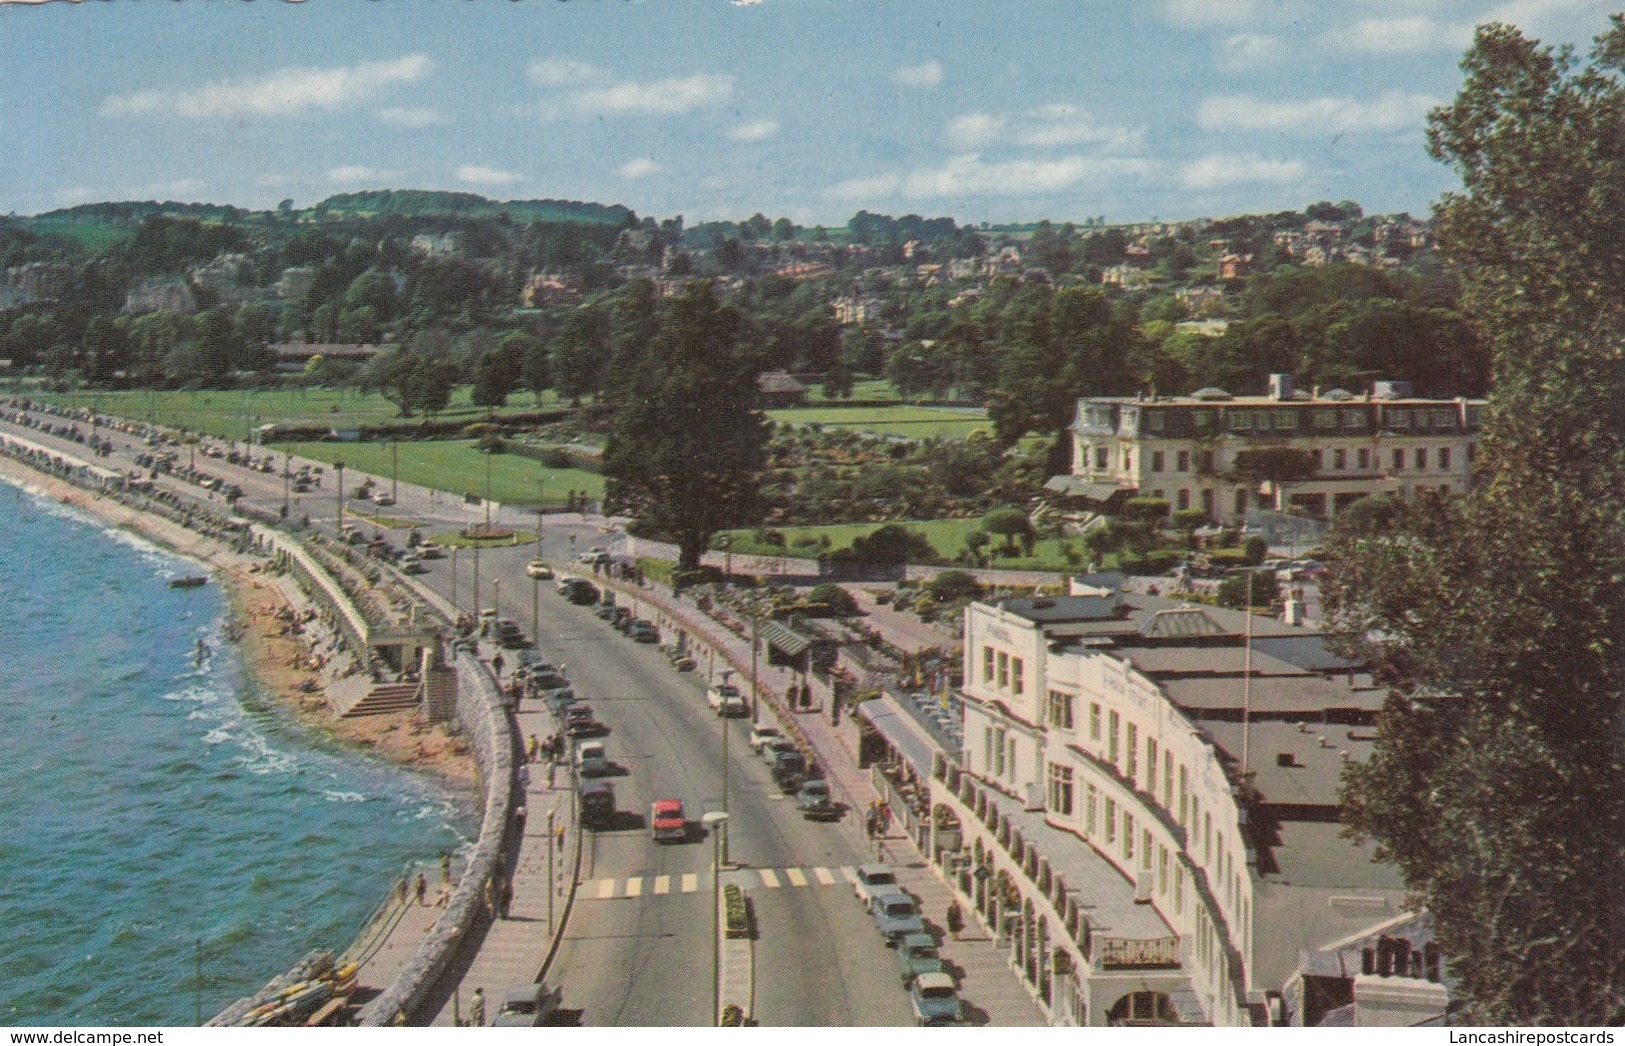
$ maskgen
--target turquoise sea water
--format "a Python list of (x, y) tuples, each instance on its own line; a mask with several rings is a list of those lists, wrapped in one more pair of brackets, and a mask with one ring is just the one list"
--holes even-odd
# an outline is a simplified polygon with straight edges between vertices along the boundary
[[(0, 484), (0, 848), (0, 1025), (192, 1024), (195, 1010), (195, 941), (203, 942), (203, 1017), (257, 988), (313, 948), (343, 949), (407, 863), (463, 846), (475, 827), (472, 797), (450, 794), (432, 781), (327, 741), (258, 697), (236, 651), (221, 635), (227, 607), (218, 587), (172, 590), (167, 580), (202, 568), (39, 498)], [(211, 652), (200, 668), (194, 664), (195, 642), (202, 637)]]

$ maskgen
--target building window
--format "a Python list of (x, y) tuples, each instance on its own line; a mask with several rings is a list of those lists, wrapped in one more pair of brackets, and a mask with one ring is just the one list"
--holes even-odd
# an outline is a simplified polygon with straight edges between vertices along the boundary
[(1024, 692), (1024, 658), (1011, 658), (1011, 688), (1013, 693), (1020, 694)]
[(984, 734), (983, 763), (984, 769), (990, 772), (993, 764), (993, 750), (994, 734), (993, 727), (984, 727)]
[[(1147, 737), (1147, 766), (1153, 768), (1157, 765), (1158, 755), (1158, 743), (1155, 738)], [(1155, 797), (1155, 788), (1153, 779), (1150, 790), (1154, 799)]]
[(1195, 846), (1195, 833), (1201, 822), (1199, 799), (1193, 792), (1190, 798), (1190, 825), (1191, 833), (1188, 837), (1188, 848), (1194, 858)]
[(1176, 864), (1174, 870), (1174, 906), (1176, 914), (1183, 915), (1184, 897), (1184, 877), (1183, 866)]
[(1205, 814), (1203, 821), (1203, 865), (1211, 865), (1212, 857), (1212, 821), (1211, 814)]
[(1187, 810), (1190, 797), (1188, 786), (1188, 774), (1185, 765), (1180, 765), (1179, 770), (1179, 813), (1178, 822), (1182, 828), (1187, 824)]
[(1362, 470), (1366, 470), (1370, 468), (1370, 452), (1368, 448), (1362, 448), (1357, 450), (1357, 467)]
[(1252, 413), (1247, 411), (1233, 411), (1228, 413), (1227, 418), (1228, 426), (1231, 431), (1240, 432), (1250, 431), (1252, 427)]
[(991, 682), (994, 677), (994, 650), (989, 646), (983, 646), (983, 682)]
[(1177, 494), (1177, 509), (1181, 511), (1189, 509), (1190, 505), (1190, 494), (1188, 489), (1180, 489)]
[(1009, 655), (1004, 652), (998, 652), (996, 659), (996, 683), (999, 689), (1007, 689), (1009, 682)]
[(1069, 817), (1073, 811), (1073, 769), (1067, 766), (1051, 763), (1049, 767), (1049, 805), (1051, 811)]
[(1346, 450), (1342, 449), (1336, 449), (1333, 453), (1333, 466), (1335, 470), (1342, 470), (1346, 468), (1346, 461), (1347, 457)]
[(1105, 800), (1104, 818), (1105, 822), (1105, 837), (1108, 845), (1116, 841), (1116, 801), (1108, 796)]
[(1008, 772), (1007, 776), (1013, 782), (1016, 776), (1017, 764), (1017, 741), (1015, 737), (1010, 737), (1007, 742), (1008, 746), (1007, 770)]
[(1392, 469), (1395, 471), (1404, 471), (1404, 450), (1395, 448), (1392, 452)]
[(1190, 465), (1190, 452), (1181, 450), (1177, 452), (1176, 463), (1178, 472), (1188, 472)]
[(994, 755), (993, 772), (995, 776), (1004, 776), (1006, 764), (1005, 755), (1005, 733), (1004, 729), (997, 729), (994, 736)]
[(1470, 443), (1466, 445), (1466, 459), (1470, 466), (1475, 461), (1476, 457), (1476, 444)]
[(1143, 834), (1142, 863), (1142, 869), (1148, 871), (1152, 868), (1153, 852), (1153, 838), (1150, 830), (1146, 829)]
[(1198, 458), (1200, 470), (1207, 473), (1211, 473), (1216, 471), (1215, 451), (1201, 451)]
[(1310, 458), (1312, 467), (1315, 472), (1321, 471), (1324, 467), (1323, 450), (1316, 449), (1310, 452)]
[[(1165, 750), (1164, 755), (1164, 795), (1171, 799), (1173, 792), (1173, 759), (1171, 750)], [(1154, 777), (1156, 770), (1154, 765), (1148, 768), (1148, 773)]]
[(1123, 821), (1123, 855), (1126, 862), (1132, 862), (1135, 846), (1135, 823), (1132, 815), (1125, 810)]
[(1095, 448), (1094, 454), (1095, 468), (1101, 471), (1108, 469), (1109, 465), (1109, 448), (1103, 446)]
[(1364, 424), (1364, 416), (1362, 411), (1358, 409), (1344, 409), (1342, 413), (1342, 427), (1346, 430), (1360, 430)]
[(1169, 852), (1165, 847), (1158, 845), (1158, 882), (1157, 891), (1159, 895), (1166, 895), (1169, 883)]
[(1419, 470), (1425, 470), (1427, 467), (1427, 448), (1415, 448), (1414, 454), (1415, 468)]
[(1166, 418), (1162, 412), (1158, 411), (1147, 411), (1145, 415), (1148, 430), (1154, 432), (1160, 432), (1164, 431)]
[(1335, 430), (1338, 425), (1338, 411), (1334, 409), (1316, 410), (1314, 423), (1317, 430)]
[[(1130, 722), (1127, 726), (1126, 752), (1127, 758), (1126, 774), (1132, 780), (1136, 778), (1138, 767), (1138, 744), (1137, 725)], [(1154, 766), (1152, 772), (1154, 776)]]
[(1108, 751), (1108, 760), (1116, 767), (1119, 757), (1119, 732), (1120, 722), (1119, 713), (1113, 709), (1109, 714)]
[(1205, 515), (1211, 518), (1214, 511), (1214, 492), (1210, 489), (1203, 489), (1201, 493), (1202, 506), (1202, 510)]
[(1102, 709), (1099, 703), (1092, 702), (1090, 706), (1090, 740), (1098, 742), (1101, 738), (1101, 715)]
[(1163, 451), (1154, 451), (1151, 456), (1151, 471), (1158, 474), (1164, 470), (1165, 455)]
[(1440, 470), (1447, 471), (1451, 469), (1452, 465), (1452, 450), (1448, 447), (1444, 447), (1439, 449), (1438, 453), (1439, 465)]
[(1069, 730), (1073, 728), (1073, 712), (1074, 696), (1050, 689), (1049, 694), (1049, 720), (1051, 726)]
[(1085, 809), (1086, 823), (1086, 832), (1091, 838), (1097, 832), (1097, 810), (1098, 794), (1096, 788), (1093, 784), (1086, 786), (1086, 805)]
[(1122, 459), (1121, 470), (1125, 473), (1132, 472), (1132, 459), (1129, 451), (1125, 449), (1122, 454)]

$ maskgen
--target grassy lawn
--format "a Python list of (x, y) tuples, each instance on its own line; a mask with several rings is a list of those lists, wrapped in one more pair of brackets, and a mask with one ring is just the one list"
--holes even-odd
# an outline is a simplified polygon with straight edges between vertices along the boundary
[[(732, 551), (742, 554), (785, 555), (801, 558), (815, 558), (821, 549), (818, 545), (797, 545), (798, 541), (816, 541), (827, 535), (831, 552), (850, 546), (855, 538), (867, 535), (885, 524), (837, 524), (833, 525), (774, 528), (784, 535), (787, 543), (785, 548), (763, 544), (755, 539), (753, 530), (729, 531)], [(1082, 558), (1085, 554), (1080, 538), (1070, 538), (1065, 543), (1047, 537), (1035, 542), (1033, 556), (992, 556), (987, 565), (992, 568), (1062, 571), (1081, 569), (1088, 564)], [(951, 560), (964, 549), (966, 535), (980, 527), (980, 520), (973, 518), (906, 521), (902, 525), (925, 536), (944, 559)], [(1063, 550), (1068, 543), (1081, 557), (1076, 565), (1068, 563)], [(1003, 547), (1003, 538), (994, 538), (987, 551)]]
[(906, 406), (871, 406), (857, 403), (850, 406), (830, 405), (767, 411), (767, 415), (777, 424), (804, 425), (816, 424), (826, 429), (844, 429), (922, 439), (937, 436), (962, 439), (979, 430), (991, 430), (991, 424), (983, 415), (942, 408)]
[(431, 534), (430, 539), (443, 547), (473, 548), (510, 547), (535, 543), (536, 536), (534, 531), (515, 530), (510, 536), (495, 539), (484, 539), (466, 536), (460, 531), (453, 530)]
[[(535, 506), (539, 477), (547, 506), (564, 506), (568, 490), (584, 491), (593, 500), (603, 497), (603, 477), (583, 470), (546, 468), (534, 460), (506, 454), (484, 455), (470, 439), (457, 441), (403, 442), (399, 444), (399, 480), (460, 494), (484, 495), (487, 460), (490, 465), (490, 491), (493, 499), (504, 504)], [(387, 443), (298, 442), (277, 445), (277, 449), (332, 465), (342, 459), (347, 467), (387, 478), (392, 475), (391, 448)]]
[[(160, 391), (130, 390), (64, 393), (32, 393), (32, 397), (47, 402), (83, 407), (95, 405), (104, 412), (131, 419), (196, 430), (221, 439), (242, 440), (247, 432), (263, 424), (321, 424), (340, 429), (402, 421), (397, 407), (377, 393), (363, 393), (356, 390), (323, 388)], [(469, 388), (457, 387), (448, 410), (437, 416), (437, 420), (479, 421), (486, 412), (471, 405)], [(520, 393), (499, 414), (530, 412), (538, 409), (532, 394)], [(548, 409), (561, 405), (551, 391), (543, 399), (541, 408)]]

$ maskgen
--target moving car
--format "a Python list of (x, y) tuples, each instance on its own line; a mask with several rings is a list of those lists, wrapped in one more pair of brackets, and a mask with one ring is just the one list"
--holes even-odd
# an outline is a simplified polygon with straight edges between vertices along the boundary
[(867, 908), (874, 897), (882, 893), (896, 892), (899, 888), (895, 873), (889, 866), (881, 864), (864, 864), (857, 867), (854, 888), (856, 898)]
[(529, 1027), (539, 1025), (549, 1017), (558, 1007), (561, 993), (557, 988), (550, 989), (543, 983), (532, 983), (509, 988), (503, 995), (496, 1015), (492, 1022), (491, 1027)]
[(529, 561), (526, 567), (527, 576), (537, 579), (550, 579), (555, 576), (553, 570), (547, 561), (539, 559)]
[(681, 842), (687, 840), (688, 828), (685, 813), (680, 800), (667, 798), (654, 801), (651, 808), (651, 829), (654, 840), (658, 842), (673, 841)]
[(798, 750), (779, 753), (771, 769), (771, 775), (776, 784), (786, 793), (793, 793), (799, 790), (807, 774), (807, 764), (805, 756)]
[(910, 985), (917, 976), (934, 973), (946, 973), (943, 961), (939, 954), (936, 940), (929, 933), (908, 934), (898, 942), (897, 959), (899, 973), (904, 986)]
[(783, 735), (777, 728), (765, 725), (759, 725), (752, 728), (749, 740), (750, 747), (758, 753), (762, 753), (765, 745), (774, 740), (782, 739)]
[(833, 801), (828, 782), (821, 779), (814, 779), (804, 782), (797, 796), (796, 803), (797, 810), (808, 820), (832, 820), (839, 816), (839, 809)]
[(612, 786), (608, 782), (597, 780), (582, 783), (578, 790), (578, 800), (582, 827), (590, 829), (606, 828), (614, 822), (616, 815), (616, 800)]
[(374, 504), (383, 507), (387, 507), (395, 505), (396, 501), (394, 497), (381, 491), (374, 494), (372, 499)]
[(634, 619), (628, 626), (626, 635), (635, 642), (651, 644), (658, 643), (659, 639), (659, 633), (656, 627), (650, 622), (640, 619)]
[(896, 892), (880, 893), (873, 897), (870, 904), (870, 914), (874, 918), (877, 928), (889, 945), (897, 943), (910, 934), (924, 933), (924, 926), (917, 904), (910, 895), (897, 890)]
[(918, 1026), (929, 1026), (959, 1023), (963, 1018), (963, 1007), (952, 978), (944, 972), (928, 972), (916, 977), (910, 991), (911, 1006)]

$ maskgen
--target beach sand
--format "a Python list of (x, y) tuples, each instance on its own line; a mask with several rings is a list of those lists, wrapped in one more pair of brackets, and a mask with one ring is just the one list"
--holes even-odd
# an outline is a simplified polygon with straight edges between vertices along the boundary
[[(232, 622), (239, 626), (244, 659), (261, 692), (294, 711), (301, 721), (355, 747), (438, 776), (459, 789), (477, 788), (479, 773), (466, 742), (441, 727), (418, 719), (412, 711), (347, 719), (337, 717), (322, 694), (325, 673), (308, 668), (315, 653), (306, 635), (288, 633), (283, 617), (287, 609), (300, 616), (309, 605), (292, 581), (261, 570), (266, 561), (239, 554), (225, 545), (164, 518), (132, 509), (117, 501), (35, 471), (11, 459), (0, 456), (0, 477), (92, 514), (108, 524), (135, 533), (166, 548), (210, 564), (229, 598)], [(315, 693), (301, 689), (309, 680), (318, 684)]]

